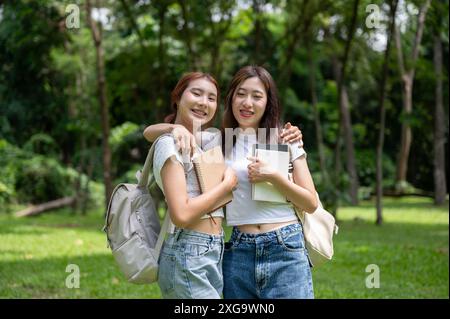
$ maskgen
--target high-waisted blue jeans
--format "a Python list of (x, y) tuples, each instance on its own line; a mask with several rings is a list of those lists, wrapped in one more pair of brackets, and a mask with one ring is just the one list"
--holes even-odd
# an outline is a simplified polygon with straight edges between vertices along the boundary
[(224, 298), (229, 299), (243, 298), (256, 299), (310, 299), (314, 298), (311, 268), (304, 241), (302, 226), (296, 223), (266, 233), (254, 234), (242, 233), (234, 226), (230, 241), (225, 244), (225, 248), (223, 264), (224, 284)]
[(161, 289), (163, 298), (174, 299), (217, 299), (221, 298), (223, 286), (222, 264), (224, 241), (224, 235), (212, 235), (191, 230), (183, 229), (177, 229), (174, 233), (169, 235), (164, 244), (159, 257), (158, 282)]

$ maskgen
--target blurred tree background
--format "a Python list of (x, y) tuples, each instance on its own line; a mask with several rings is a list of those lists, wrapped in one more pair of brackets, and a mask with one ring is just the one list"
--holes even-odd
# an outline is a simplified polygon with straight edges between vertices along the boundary
[[(43, 203), (68, 197), (75, 212), (86, 213), (89, 205), (104, 205), (114, 185), (126, 181), (132, 182), (136, 171), (143, 163), (149, 146), (141, 134), (145, 126), (162, 121), (169, 112), (170, 93), (183, 72), (199, 70), (213, 74), (219, 81), (223, 98), (232, 75), (241, 67), (248, 64), (262, 65), (271, 72), (279, 88), (283, 106), (283, 119), (301, 127), (311, 172), (325, 206), (336, 214), (341, 204), (358, 204), (359, 200), (377, 196), (377, 156), (380, 189), (384, 195), (414, 194), (433, 197), (437, 205), (445, 203), (448, 187), (448, 61), (449, 49), (448, 0), (272, 0), (204, 0), (200, 1), (150, 0), (83, 1), (26, 0), (1, 2), (0, 10), (0, 211), (8, 211), (12, 203)], [(155, 196), (161, 199), (161, 193), (153, 189)]]

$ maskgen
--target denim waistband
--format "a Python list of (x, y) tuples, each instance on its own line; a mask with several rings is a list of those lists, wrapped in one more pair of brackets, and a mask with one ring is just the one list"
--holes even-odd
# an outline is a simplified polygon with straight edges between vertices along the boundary
[(253, 233), (244, 233), (240, 231), (236, 226), (233, 229), (232, 234), (230, 240), (240, 242), (238, 241), (251, 242), (272, 241), (280, 238), (278, 236), (284, 236), (291, 233), (301, 231), (303, 227), (298, 223), (294, 223), (296, 224), (291, 224), (268, 232), (252, 234)]
[(172, 242), (176, 242), (181, 240), (185, 240), (189, 242), (193, 242), (202, 243), (206, 242), (211, 243), (222, 243), (224, 239), (224, 234), (223, 229), (220, 235), (217, 235), (200, 232), (194, 230), (178, 228), (176, 227), (174, 232), (169, 236), (168, 241)]

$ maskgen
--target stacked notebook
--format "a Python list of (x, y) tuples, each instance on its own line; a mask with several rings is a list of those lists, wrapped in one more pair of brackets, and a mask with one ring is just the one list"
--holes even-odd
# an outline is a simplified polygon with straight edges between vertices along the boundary
[[(288, 145), (286, 144), (255, 144), (252, 151), (252, 155), (271, 165), (271, 167), (278, 171), (283, 176), (288, 177), (289, 161), (290, 159)], [(286, 203), (286, 196), (281, 193), (274, 185), (269, 182), (252, 183), (252, 200), (262, 201)]]
[[(222, 182), (224, 173), (226, 167), (222, 152), (221, 146), (217, 146), (207, 151), (202, 153), (197, 153), (192, 159), (194, 167), (198, 180), (200, 188), (202, 193), (206, 192), (217, 185)], [(231, 191), (227, 196), (220, 201), (211, 211), (211, 212), (216, 210), (224, 206), (230, 202), (233, 199)]]

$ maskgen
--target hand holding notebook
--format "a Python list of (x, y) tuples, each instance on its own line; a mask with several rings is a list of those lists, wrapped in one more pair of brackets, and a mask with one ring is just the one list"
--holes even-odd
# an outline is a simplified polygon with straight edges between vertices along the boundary
[[(205, 152), (195, 154), (192, 160), (194, 167), (199, 183), (200, 188), (202, 193), (206, 192), (222, 182), (224, 174), (226, 167), (221, 148), (220, 146), (217, 146)], [(227, 196), (222, 199), (211, 211), (216, 210), (224, 206), (228, 203), (233, 199), (231, 191)]]
[[(288, 145), (284, 144), (254, 144), (252, 155), (258, 158), (269, 165), (271, 170), (275, 170), (284, 177), (288, 178), (289, 158), (289, 152)], [(287, 201), (285, 195), (279, 192), (275, 186), (269, 182), (252, 183), (252, 200), (286, 203)]]

